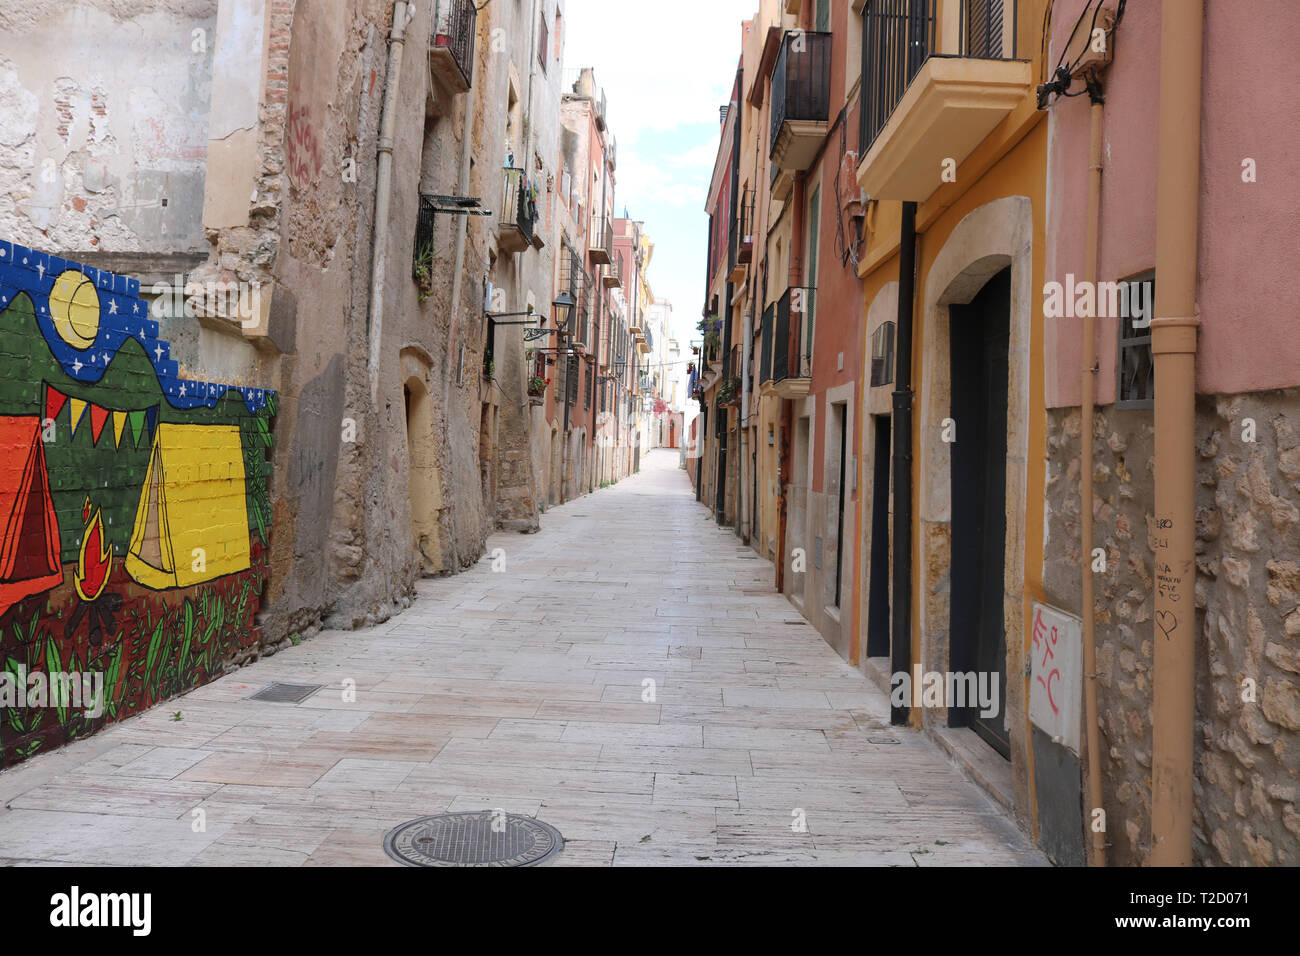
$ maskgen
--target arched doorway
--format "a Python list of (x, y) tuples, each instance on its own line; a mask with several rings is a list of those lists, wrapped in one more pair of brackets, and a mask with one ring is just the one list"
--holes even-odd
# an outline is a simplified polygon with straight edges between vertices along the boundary
[(442, 506), (440, 479), (436, 463), (433, 405), (428, 389), (420, 376), (409, 376), (404, 383), (408, 460), (408, 480), (411, 520), (411, 536), (414, 555), (423, 575), (433, 575), (442, 570), (438, 516)]
[[(1022, 539), (1027, 504), (1033, 232), (1032, 203), (1025, 197), (1002, 197), (972, 210), (952, 230), (926, 273), (921, 348), (923, 367), (917, 405), (920, 428), (918, 475), (918, 566), (920, 590), (920, 663), (924, 671), (987, 674), (998, 681), (998, 712), (980, 729), (967, 709), (927, 708), (925, 720), (970, 728), (1016, 766), (1026, 766), (1025, 711), (1027, 707), (1024, 628), (1025, 554)], [(1028, 798), (1017, 782), (1017, 801), (1027, 806)]]

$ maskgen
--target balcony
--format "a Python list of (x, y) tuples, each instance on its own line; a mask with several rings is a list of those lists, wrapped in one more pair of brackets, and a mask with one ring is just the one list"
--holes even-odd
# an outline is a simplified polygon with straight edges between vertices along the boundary
[[(792, 310), (792, 289), (787, 289), (778, 302), (775, 315), (771, 379), (780, 398), (791, 399), (805, 397), (809, 392), (811, 368), (811, 348), (804, 330), (805, 313)], [(806, 294), (802, 299), (807, 300)]]
[(434, 81), (448, 97), (469, 91), (472, 82), (474, 46), (477, 10), (472, 0), (436, 0), (433, 31), (429, 49), (430, 70)]
[(613, 257), (611, 261), (602, 274), (601, 278), (603, 287), (609, 289), (622, 288), (622, 261), (617, 257)]
[(761, 324), (760, 366), (757, 372), (757, 380), (760, 386), (772, 382), (772, 345), (775, 329), (774, 323), (775, 319), (776, 303), (768, 305), (763, 314)]
[(1033, 78), (1030, 63), (1017, 59), (1015, 32), (1018, 0), (867, 0), (863, 9), (863, 74), (860, 143), (865, 144), (856, 179), (867, 195), (875, 199), (924, 201), (941, 185), (944, 166), (960, 165), (1013, 110), (1032, 96)]
[(737, 233), (738, 239), (737, 262), (746, 265), (752, 261), (755, 236), (754, 216), (755, 206), (755, 191), (751, 189), (745, 189), (741, 198), (738, 213), (739, 219)]
[(503, 196), (500, 208), (497, 228), (498, 248), (507, 255), (521, 252), (534, 243), (536, 213), (527, 178), (522, 169), (506, 167), (504, 171)]
[(820, 148), (828, 128), (830, 92), (831, 33), (792, 32), (783, 39), (772, 77), (770, 155), (773, 163), (783, 170), (807, 170)]
[(583, 266), (581, 257), (577, 250), (566, 249), (561, 261), (559, 286), (562, 291), (567, 292), (574, 302), (566, 330), (570, 345), (575, 349), (584, 350), (591, 344), (589, 278)]
[(589, 246), (589, 254), (593, 264), (602, 265), (609, 265), (612, 259), (613, 243), (613, 233), (611, 220), (603, 215), (596, 212), (591, 218)]

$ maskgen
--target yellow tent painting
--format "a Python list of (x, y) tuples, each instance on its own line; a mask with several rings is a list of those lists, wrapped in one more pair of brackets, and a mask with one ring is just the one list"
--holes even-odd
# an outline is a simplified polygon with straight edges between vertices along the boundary
[(160, 423), (157, 427), (126, 560), (126, 570), (136, 582), (155, 589), (190, 586), (248, 569), (251, 565), (244, 467), (239, 426)]

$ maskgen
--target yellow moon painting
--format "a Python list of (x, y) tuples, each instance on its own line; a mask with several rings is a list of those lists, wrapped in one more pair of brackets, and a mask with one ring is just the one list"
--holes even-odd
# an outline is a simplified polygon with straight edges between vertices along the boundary
[(50, 312), (56, 331), (65, 342), (77, 349), (84, 350), (94, 344), (99, 331), (100, 309), (99, 298), (93, 282), (83, 274), (73, 269), (60, 274), (52, 287), (49, 298)]

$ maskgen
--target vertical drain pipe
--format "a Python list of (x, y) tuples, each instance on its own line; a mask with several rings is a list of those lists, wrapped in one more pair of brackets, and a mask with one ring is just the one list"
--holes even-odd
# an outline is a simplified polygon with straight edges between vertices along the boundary
[(1195, 373), (1198, 322), (1196, 312), (1200, 136), (1202, 90), (1203, 0), (1162, 3), (1159, 101), (1156, 260), (1158, 284), (1152, 339), (1156, 386), (1154, 405), (1155, 453), (1155, 573), (1161, 584), (1155, 593), (1152, 728), (1152, 848), (1148, 862), (1155, 866), (1186, 866), (1192, 863), (1192, 824), (1195, 698), (1194, 609)]
[[(892, 535), (893, 557), (891, 666), (893, 673), (910, 673), (911, 649), (912, 487), (912, 392), (911, 383), (913, 309), (916, 259), (915, 216), (917, 203), (903, 202), (899, 255), (898, 330), (895, 381), (893, 396), (893, 524)], [(901, 708), (893, 705), (891, 693), (891, 725), (907, 724), (910, 709), (905, 702)]]
[[(1081, 372), (1080, 566), (1081, 580), (1081, 609), (1085, 686), (1085, 715), (1088, 774), (1089, 813), (1085, 815), (1085, 824), (1091, 832), (1091, 866), (1106, 866), (1106, 832), (1095, 828), (1091, 814), (1103, 806), (1098, 720), (1098, 707), (1092, 552), (1094, 541), (1093, 486), (1093, 429), (1096, 377), (1098, 370), (1095, 337), (1095, 310), (1088, 310), (1083, 317), (1082, 335), (1083, 361)], [(1103, 100), (1097, 80), (1089, 81), (1091, 130), (1089, 153), (1085, 280), (1087, 288), (1096, 289), (1098, 264), (1099, 213), (1101, 178)]]
[(398, 92), (407, 18), (407, 2), (398, 0), (393, 5), (393, 17), (389, 40), (389, 52), (379, 132), (371, 277), (368, 369), (371, 381), (372, 406), (378, 409), (379, 371), (383, 318), (383, 293), (387, 261), (388, 226), (391, 201), (394, 136), (396, 121)]

